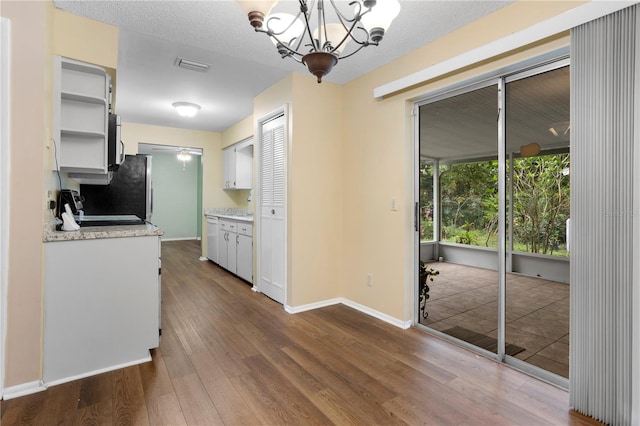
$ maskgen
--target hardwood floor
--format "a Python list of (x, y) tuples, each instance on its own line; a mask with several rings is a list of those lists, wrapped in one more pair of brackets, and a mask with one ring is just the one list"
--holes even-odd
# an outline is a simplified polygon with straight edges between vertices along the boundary
[(200, 245), (195, 242), (165, 242), (162, 246), (163, 272), (163, 334), (160, 347), (153, 351), (151, 362), (52, 387), (43, 392), (2, 402), (0, 424), (5, 425), (162, 425), (352, 424), (357, 425), (429, 424), (433, 425), (474, 424), (482, 425), (599, 424), (594, 421), (569, 410), (566, 392), (415, 329), (402, 330), (341, 305), (333, 306), (294, 315), (287, 314), (280, 305), (251, 290), (250, 286), (211, 263), (198, 261)]

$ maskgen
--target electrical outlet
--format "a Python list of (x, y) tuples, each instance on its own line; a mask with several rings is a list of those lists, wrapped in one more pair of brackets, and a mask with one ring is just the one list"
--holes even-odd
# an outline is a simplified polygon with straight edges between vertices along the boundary
[(397, 199), (396, 197), (392, 197), (391, 202), (391, 209), (392, 211), (396, 211), (398, 210), (397, 203)]
[(367, 286), (372, 287), (373, 287), (373, 276), (370, 272), (368, 275), (367, 273)]

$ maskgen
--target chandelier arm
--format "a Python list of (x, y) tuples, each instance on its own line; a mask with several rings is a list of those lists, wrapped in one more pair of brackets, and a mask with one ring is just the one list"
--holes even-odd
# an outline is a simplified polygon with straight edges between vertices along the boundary
[(350, 6), (357, 6), (358, 9), (354, 15), (353, 18), (349, 18), (341, 12), (337, 5), (335, 4), (334, 0), (329, 0), (337, 16), (341, 21), (344, 20), (348, 22), (355, 22), (359, 21), (359, 18), (370, 11), (372, 9), (368, 8), (365, 12), (362, 12), (362, 4), (358, 1), (353, 1), (348, 4)]
[(355, 51), (354, 51), (347, 55), (341, 56), (338, 58), (339, 60), (347, 58), (355, 54), (365, 47), (372, 45), (377, 46), (379, 45), (378, 42), (366, 42), (361, 44), (360, 45)]
[(269, 35), (267, 32), (267, 34), (277, 42), (277, 47), (279, 48), (281, 47), (287, 50), (290, 54), (288, 55), (286, 56), (290, 57), (291, 57), (299, 62), (302, 62), (293, 55), (296, 55), (300, 57), (304, 56), (304, 53), (300, 53), (299, 51), (288, 46), (288, 43), (284, 42), (283, 42), (274, 35), (273, 34)]
[[(372, 10), (369, 8), (362, 14), (362, 4), (356, 0), (348, 4), (351, 6), (357, 6), (358, 10), (353, 19), (349, 19), (338, 10), (337, 6), (334, 2), (334, 0), (330, 0), (340, 24), (342, 25), (346, 33), (340, 42), (333, 48), (332, 52), (338, 50), (349, 38), (359, 45), (366, 45), (370, 37), (368, 31), (362, 27), (356, 26), (360, 23), (361, 25), (360, 19), (364, 14), (368, 13)], [(364, 41), (361, 41), (353, 35), (355, 29), (361, 29), (364, 33)]]
[(339, 50), (340, 48), (346, 41), (349, 37), (350, 37), (357, 42), (355, 43), (361, 44), (361, 42), (357, 41), (351, 34), (357, 22), (354, 22), (352, 26), (349, 28), (346, 27), (342, 21), (340, 21), (340, 24), (342, 24), (346, 32), (345, 36), (334, 46), (332, 46), (331, 53), (332, 53)]
[[(365, 46), (374, 44), (373, 42), (369, 41), (370, 37), (369, 33), (365, 28), (361, 27), (357, 27), (351, 31), (347, 34), (355, 43)], [(352, 34), (356, 31), (354, 30), (359, 30), (363, 32), (364, 41), (361, 41)], [(374, 45), (378, 45), (377, 43)]]
[[(313, 47), (312, 50), (317, 52), (319, 49), (315, 42), (311, 31), (309, 18), (311, 14), (310, 10), (308, 7), (306, 0), (299, 0), (301, 11), (305, 10), (304, 14), (305, 22), (306, 32), (310, 40)], [(300, 43), (304, 37), (304, 33), (300, 38)], [(312, 8), (315, 7), (315, 3), (316, 2), (312, 3)], [(323, 0), (318, 0), (321, 2)], [(298, 47), (301, 45), (299, 44)]]

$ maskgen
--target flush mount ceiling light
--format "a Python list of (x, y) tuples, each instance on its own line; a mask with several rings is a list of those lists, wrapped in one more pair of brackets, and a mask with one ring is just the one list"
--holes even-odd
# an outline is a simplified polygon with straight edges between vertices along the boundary
[[(348, 4), (354, 9), (348, 13), (343, 13), (333, 0), (326, 2), (333, 10), (336, 22), (326, 22), (325, 0), (298, 0), (300, 7), (297, 15), (282, 13), (269, 14), (278, 1), (270, 0), (236, 0), (247, 15), (256, 32), (261, 32), (270, 37), (282, 58), (289, 57), (307, 66), (310, 72), (317, 77), (318, 84), (339, 60), (353, 55), (365, 47), (379, 44), (391, 23), (399, 15), (400, 7), (398, 0), (354, 0)], [(348, 42), (354, 42), (356, 46), (346, 50)]]
[(182, 150), (177, 156), (177, 158), (181, 161), (185, 162), (186, 161), (190, 161), (192, 157), (191, 156), (189, 153), (184, 150)]
[(186, 162), (191, 160), (192, 156), (186, 151), (185, 150), (181, 150), (177, 157), (180, 162), (181, 160), (183, 164), (182, 171), (186, 171)]
[(198, 105), (193, 103), (185, 102), (176, 102), (172, 104), (176, 110), (178, 114), (184, 117), (192, 117), (196, 115), (196, 113), (202, 108)]

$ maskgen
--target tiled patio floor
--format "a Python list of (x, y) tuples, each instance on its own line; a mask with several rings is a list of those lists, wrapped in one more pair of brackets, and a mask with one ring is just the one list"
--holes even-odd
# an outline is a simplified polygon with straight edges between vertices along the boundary
[[(564, 377), (568, 377), (569, 371), (569, 284), (507, 273), (506, 289), (506, 343), (523, 347), (524, 351), (517, 353), (515, 357)], [(496, 339), (497, 333), (497, 271), (443, 262), (433, 262), (428, 265), (440, 272), (433, 282), (429, 282), (430, 290), (427, 306), (428, 318), (421, 318), (421, 323), (436, 330), (443, 331), (458, 326)]]

